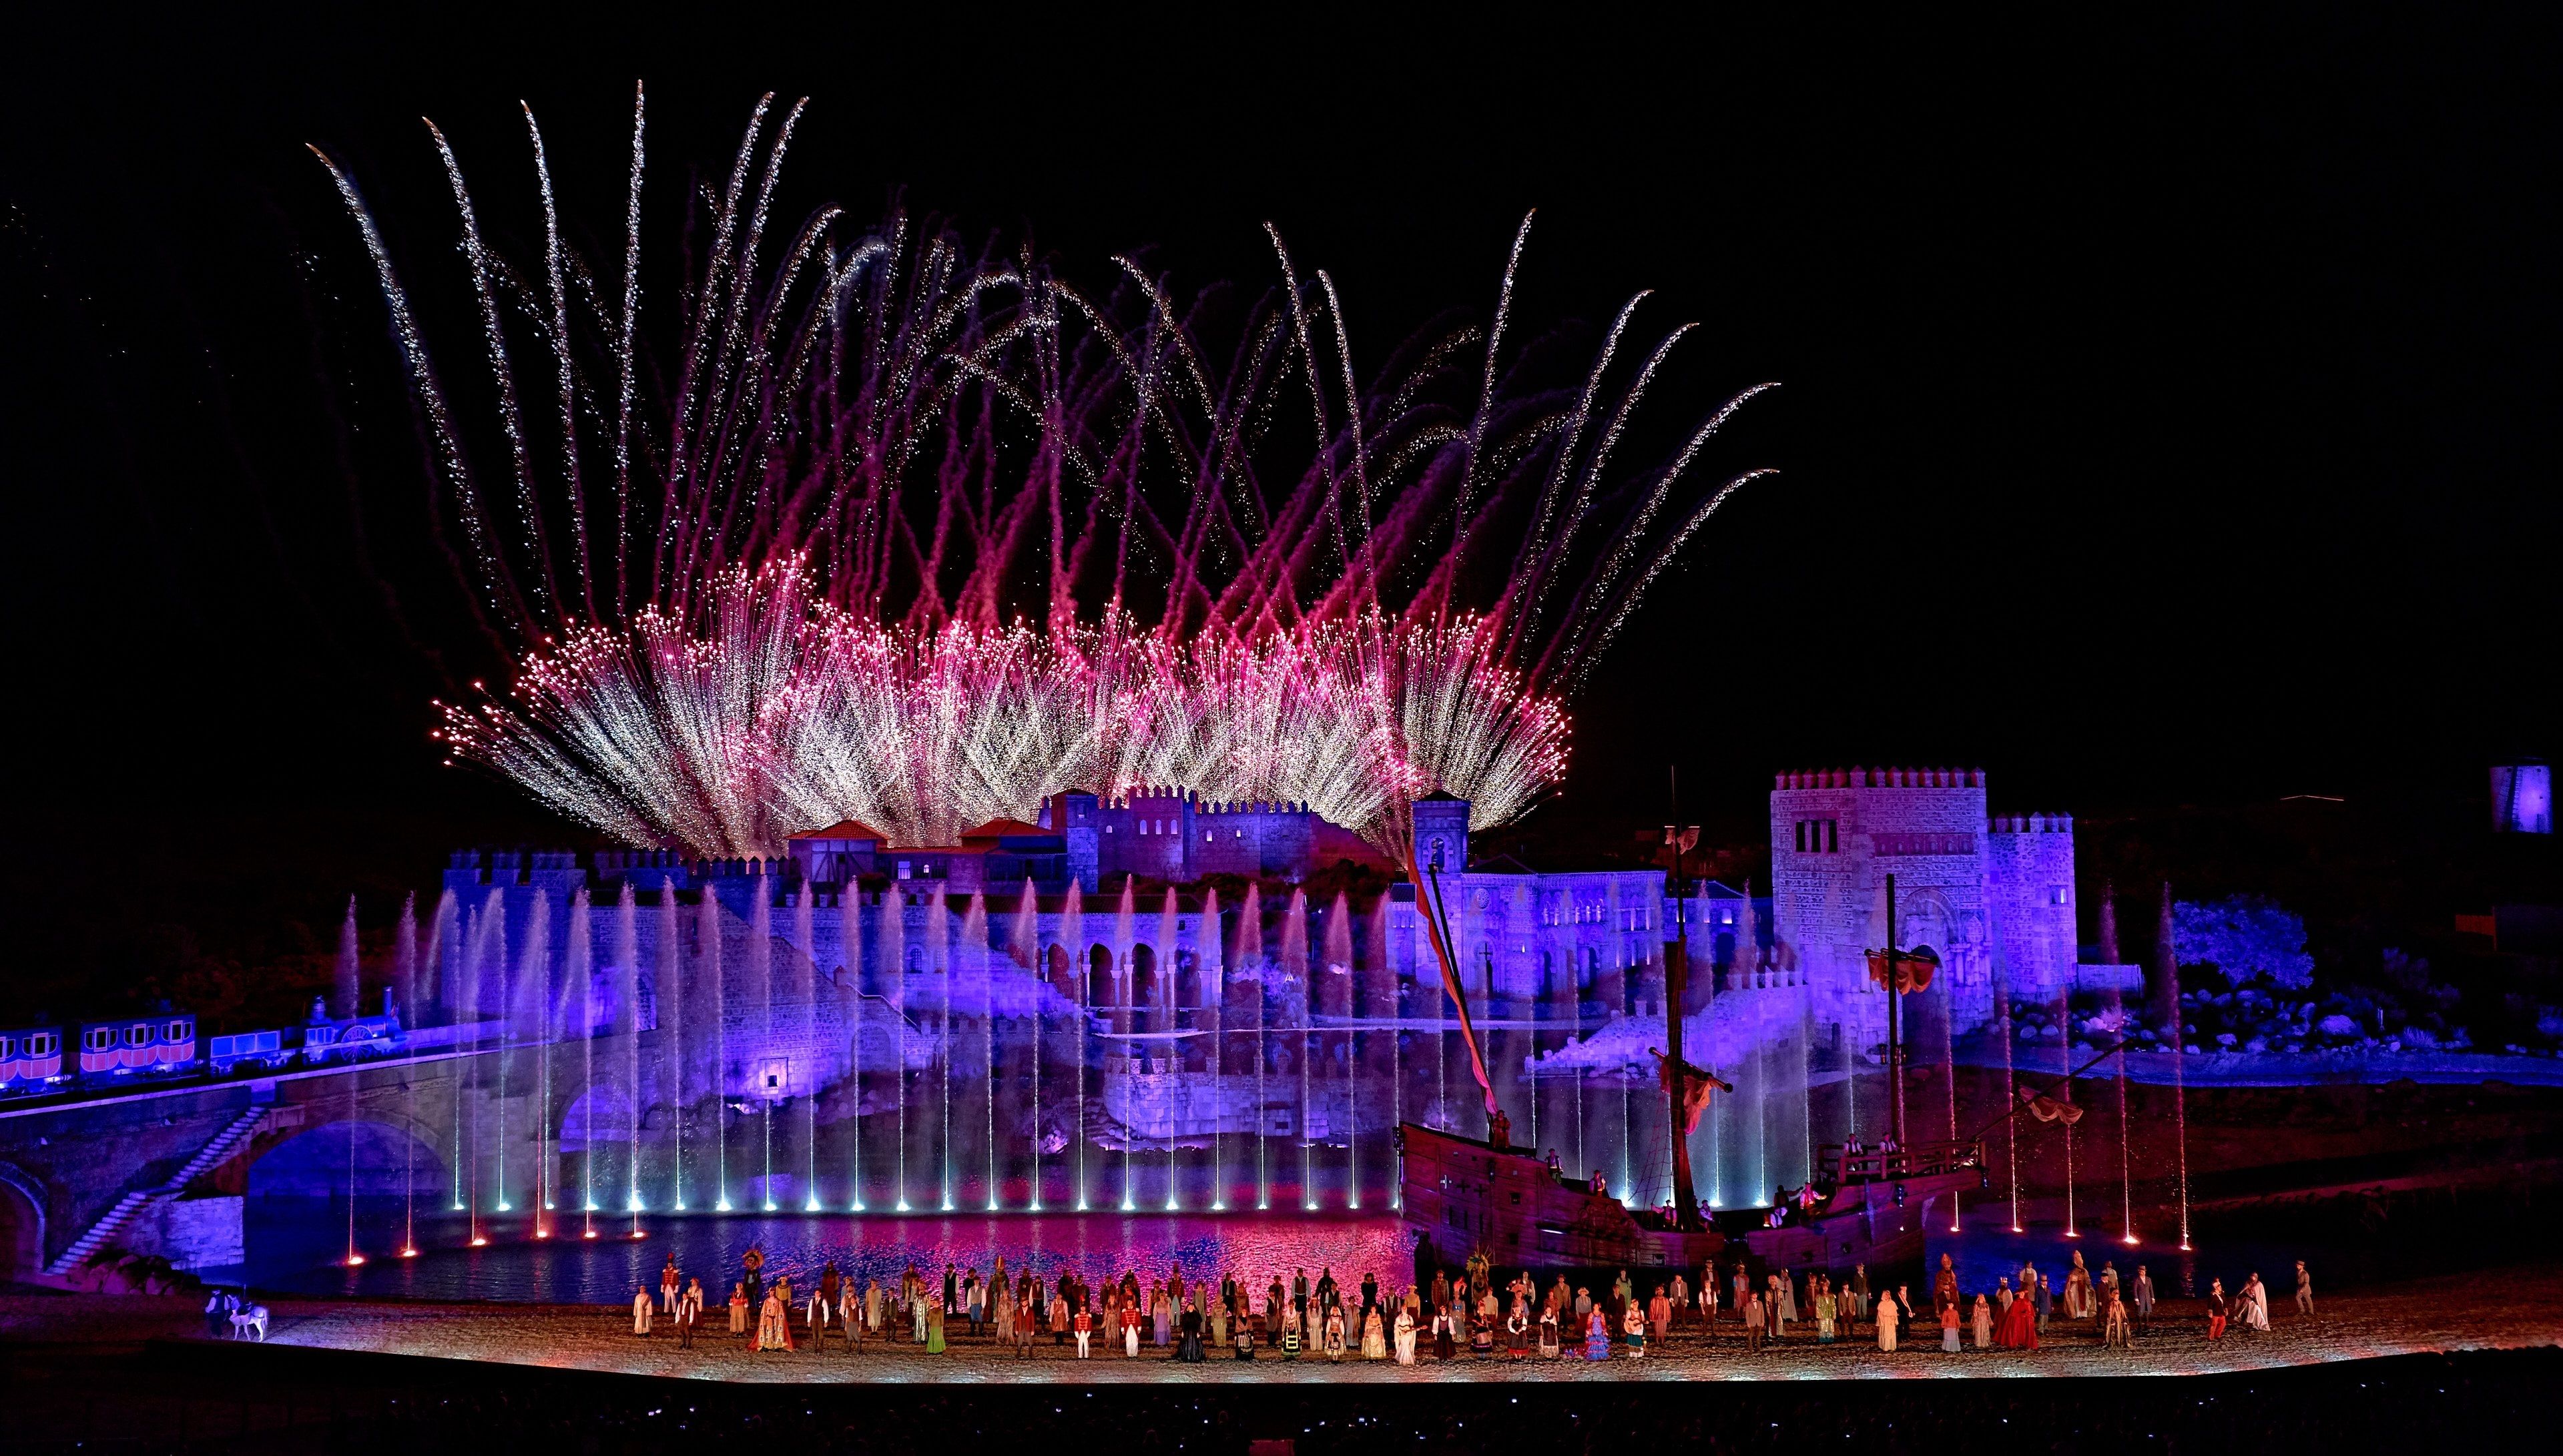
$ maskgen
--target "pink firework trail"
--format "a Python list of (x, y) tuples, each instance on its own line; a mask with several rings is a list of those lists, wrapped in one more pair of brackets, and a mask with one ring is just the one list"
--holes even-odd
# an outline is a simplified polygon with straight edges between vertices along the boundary
[(1404, 806), (1435, 789), (1470, 798), (1479, 828), (1515, 819), (1559, 781), (1567, 760), (1570, 696), (1654, 581), (1736, 488), (1770, 470), (1707, 478), (1697, 467), (1721, 426), (1768, 383), (1723, 400), (1653, 463), (1624, 469), (1616, 457), (1683, 323), (1640, 353), (1632, 298), (1580, 373), (1550, 380), (1505, 341), (1529, 221), (1514, 241), (1491, 329), (1456, 327), (1410, 339), (1364, 380), (1331, 276), (1303, 276), (1275, 232), (1279, 286), (1247, 304), (1218, 288), (1178, 301), (1165, 278), (1122, 257), (1105, 292), (1084, 291), (1027, 249), (1009, 258), (902, 215), (865, 229), (828, 207), (781, 232), (772, 202), (802, 101), (771, 126), (772, 96), (755, 106), (724, 185), (702, 192), (697, 268), (660, 355), (637, 328), (646, 151), (637, 88), (620, 277), (576, 255), (556, 212), (540, 130), (525, 116), (543, 223), (540, 262), (510, 265), (487, 241), (454, 147), (430, 126), (452, 189), (506, 459), (503, 486), (481, 482), (393, 256), (346, 167), (320, 153), (376, 270), (399, 354), (428, 423), (441, 516), (460, 526), (469, 591), (515, 674), (507, 690), (442, 708), (450, 758), (493, 770), (563, 813), (630, 842), (717, 855), (773, 854), (792, 831), (855, 817), (905, 842), (938, 843), (1062, 789), (1177, 784), (1213, 800), (1300, 800), (1405, 858)]

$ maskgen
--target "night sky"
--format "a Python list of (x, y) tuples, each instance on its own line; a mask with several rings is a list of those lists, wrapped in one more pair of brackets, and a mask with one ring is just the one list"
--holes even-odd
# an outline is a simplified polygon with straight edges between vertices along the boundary
[(1778, 465), (1667, 577), (1581, 706), (1568, 811), (1655, 821), (1672, 759), (1693, 810), (1750, 836), (1774, 769), (1852, 762), (1982, 765), (2004, 811), (2249, 803), (2298, 793), (2477, 798), (2491, 757), (2555, 752), (2558, 49), (2550, 15), (2516, 31), (2422, 9), (2376, 24), (2311, 9), (2291, 20), (2047, 33), (1636, 27), (1583, 35), (1560, 6), (1517, 24), (1393, 28), (1295, 11), (1231, 30), (970, 20), (900, 31), (702, 18), (677, 29), (323, 19), (167, 29), (82, 5), (13, 35), (0, 91), (0, 462), (11, 665), (9, 905), (293, 879), (243, 916), (402, 882), (452, 842), (541, 836), (545, 820), (499, 785), (436, 766), (428, 699), (492, 670), (425, 536), (423, 465), (361, 253), (304, 141), (347, 158), (409, 258), (449, 260), (454, 214), (418, 116), (445, 123), (518, 245), (531, 192), (517, 99), (540, 113), (575, 224), (614, 230), (632, 80), (650, 84), (654, 187), (725, 161), (760, 91), (813, 97), (780, 210), (908, 208), (1033, 241), (1074, 277), (1105, 278), (1111, 252), (1146, 248), (1184, 283), (1269, 280), (1263, 220), (1334, 276), (1371, 357), (1445, 308), (1486, 315), (1514, 223), (1537, 206), (1522, 316), (1598, 327), (1634, 288), (1659, 289), (1648, 317), (1706, 325), (1654, 407), (1671, 429), (1759, 378), (1787, 386), (1737, 423), (1714, 466)]

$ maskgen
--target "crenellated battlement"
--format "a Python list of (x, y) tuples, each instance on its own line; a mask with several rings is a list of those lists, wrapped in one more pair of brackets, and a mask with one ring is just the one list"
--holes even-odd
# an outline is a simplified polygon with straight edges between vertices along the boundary
[(1986, 781), (1983, 769), (1931, 768), (1871, 768), (1856, 766), (1852, 767), (1776, 773), (1774, 791), (1830, 789), (1983, 789)]

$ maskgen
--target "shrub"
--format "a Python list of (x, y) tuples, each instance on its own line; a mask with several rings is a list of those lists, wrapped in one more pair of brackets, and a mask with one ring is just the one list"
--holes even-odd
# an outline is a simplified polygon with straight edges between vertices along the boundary
[(2183, 965), (2213, 965), (2235, 984), (2263, 978), (2281, 990), (2296, 991), (2310, 987), (2314, 960), (2304, 949), (2306, 936), (2302, 920), (2266, 897), (2237, 896), (2209, 903), (2179, 902), (2174, 906), (2174, 941), (2177, 960)]

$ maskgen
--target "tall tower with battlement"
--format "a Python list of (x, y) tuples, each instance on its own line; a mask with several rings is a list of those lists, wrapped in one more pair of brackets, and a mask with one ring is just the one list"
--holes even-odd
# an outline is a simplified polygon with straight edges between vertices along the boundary
[(1818, 1024), (1840, 1026), (1847, 1043), (1863, 1049), (1885, 1036), (1885, 998), (1867, 976), (1866, 952), (1886, 940), (1885, 883), (1894, 876), (1896, 937), (1906, 949), (1928, 947), (1939, 958), (1951, 1014), (1962, 1029), (1991, 1015), (1993, 976), (2003, 974), (2017, 996), (2043, 996), (2071, 983), (2075, 958), (2071, 821), (2069, 816), (1988, 817), (1985, 775), (1980, 770), (1855, 768), (1779, 774), (1770, 800), (1776, 955), (1808, 985)]
[(1419, 868), (1439, 870), (1443, 875), (1455, 875), (1467, 869), (1470, 802), (1439, 792), (1416, 799), (1412, 807), (1415, 849)]

